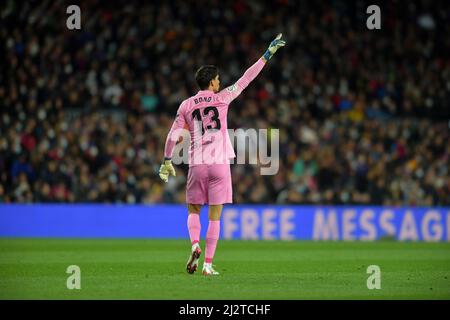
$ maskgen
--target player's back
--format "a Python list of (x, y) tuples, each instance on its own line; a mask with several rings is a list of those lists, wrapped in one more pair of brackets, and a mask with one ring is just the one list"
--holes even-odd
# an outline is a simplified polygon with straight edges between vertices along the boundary
[(190, 147), (190, 165), (221, 163), (226, 163), (228, 158), (234, 158), (234, 152), (228, 136), (227, 117), (228, 109), (229, 105), (226, 100), (222, 98), (222, 94), (207, 90), (201, 90), (195, 95), (187, 99), (183, 102), (181, 110), (187, 124), (191, 136)]

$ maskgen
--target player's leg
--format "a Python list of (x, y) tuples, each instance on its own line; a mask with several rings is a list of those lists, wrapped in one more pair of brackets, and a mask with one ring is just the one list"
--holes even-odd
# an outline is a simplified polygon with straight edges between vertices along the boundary
[(209, 205), (209, 223), (207, 232), (206, 237), (205, 262), (203, 268), (203, 275), (218, 275), (219, 273), (214, 270), (212, 266), (212, 263), (220, 233), (220, 219), (222, 211), (223, 205)]
[(228, 164), (218, 164), (207, 167), (209, 168), (209, 196), (209, 224), (206, 237), (205, 262), (203, 269), (203, 274), (208, 275), (217, 275), (218, 273), (212, 267), (212, 261), (215, 254), (220, 232), (220, 219), (224, 203), (232, 203), (232, 187), (230, 165)]
[(186, 271), (191, 274), (197, 270), (198, 266), (198, 262), (201, 255), (201, 250), (199, 241), (200, 239), (201, 224), (200, 223), (200, 215), (201, 205), (195, 204), (188, 204), (188, 217), (187, 224), (190, 238), (192, 247), (191, 248), (191, 253), (186, 265)]
[(199, 243), (200, 237), (201, 226), (200, 221), (200, 215), (201, 205), (195, 204), (188, 204), (188, 217), (187, 224), (190, 238), (191, 244), (192, 245)]
[(191, 244), (191, 251), (186, 267), (187, 272), (192, 274), (197, 270), (199, 258), (201, 254), (200, 242), (200, 232), (201, 228), (200, 219), (200, 214), (201, 204), (207, 203), (208, 199), (207, 188), (205, 181), (206, 170), (201, 168), (202, 166), (189, 167), (188, 178), (186, 192), (186, 201), (188, 204), (188, 214), (187, 223)]

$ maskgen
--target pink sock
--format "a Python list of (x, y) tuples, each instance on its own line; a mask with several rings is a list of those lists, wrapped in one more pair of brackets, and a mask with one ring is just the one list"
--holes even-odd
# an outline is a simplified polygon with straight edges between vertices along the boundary
[(205, 262), (208, 263), (212, 263), (212, 260), (214, 256), (220, 232), (220, 220), (216, 221), (210, 220), (206, 236), (206, 247)]
[(188, 219), (187, 222), (190, 238), (192, 245), (199, 242), (200, 236), (201, 225), (200, 222), (200, 218), (199, 214), (195, 214), (191, 213), (188, 215)]

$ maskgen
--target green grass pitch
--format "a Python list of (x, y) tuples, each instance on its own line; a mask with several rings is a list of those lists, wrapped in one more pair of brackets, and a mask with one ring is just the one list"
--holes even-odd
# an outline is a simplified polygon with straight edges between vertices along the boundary
[[(199, 272), (191, 276), (184, 271), (190, 248), (188, 240), (110, 240), (52, 239), (0, 239), (0, 299), (7, 299), (450, 299), (450, 243), (350, 242), (294, 242), (219, 241), (214, 264), (221, 275), (217, 277), (205, 277)], [(65, 271), (69, 265), (78, 265), (81, 270), (81, 290), (68, 290), (65, 283), (70, 275)], [(371, 290), (367, 289), (367, 269), (368, 265), (378, 265), (381, 270), (381, 290)]]

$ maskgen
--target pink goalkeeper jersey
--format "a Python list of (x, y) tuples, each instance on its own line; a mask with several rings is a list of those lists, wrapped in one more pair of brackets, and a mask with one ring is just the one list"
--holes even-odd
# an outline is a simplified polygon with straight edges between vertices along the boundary
[(172, 158), (174, 149), (183, 129), (188, 128), (190, 133), (189, 166), (204, 164), (220, 164), (229, 163), (229, 159), (234, 158), (235, 154), (227, 130), (227, 116), (229, 104), (239, 95), (260, 72), (266, 63), (261, 57), (255, 64), (253, 64), (235, 84), (217, 93), (207, 90), (201, 90), (195, 95), (183, 101), (178, 109), (176, 117), (167, 138), (165, 146), (164, 155), (167, 158)]

